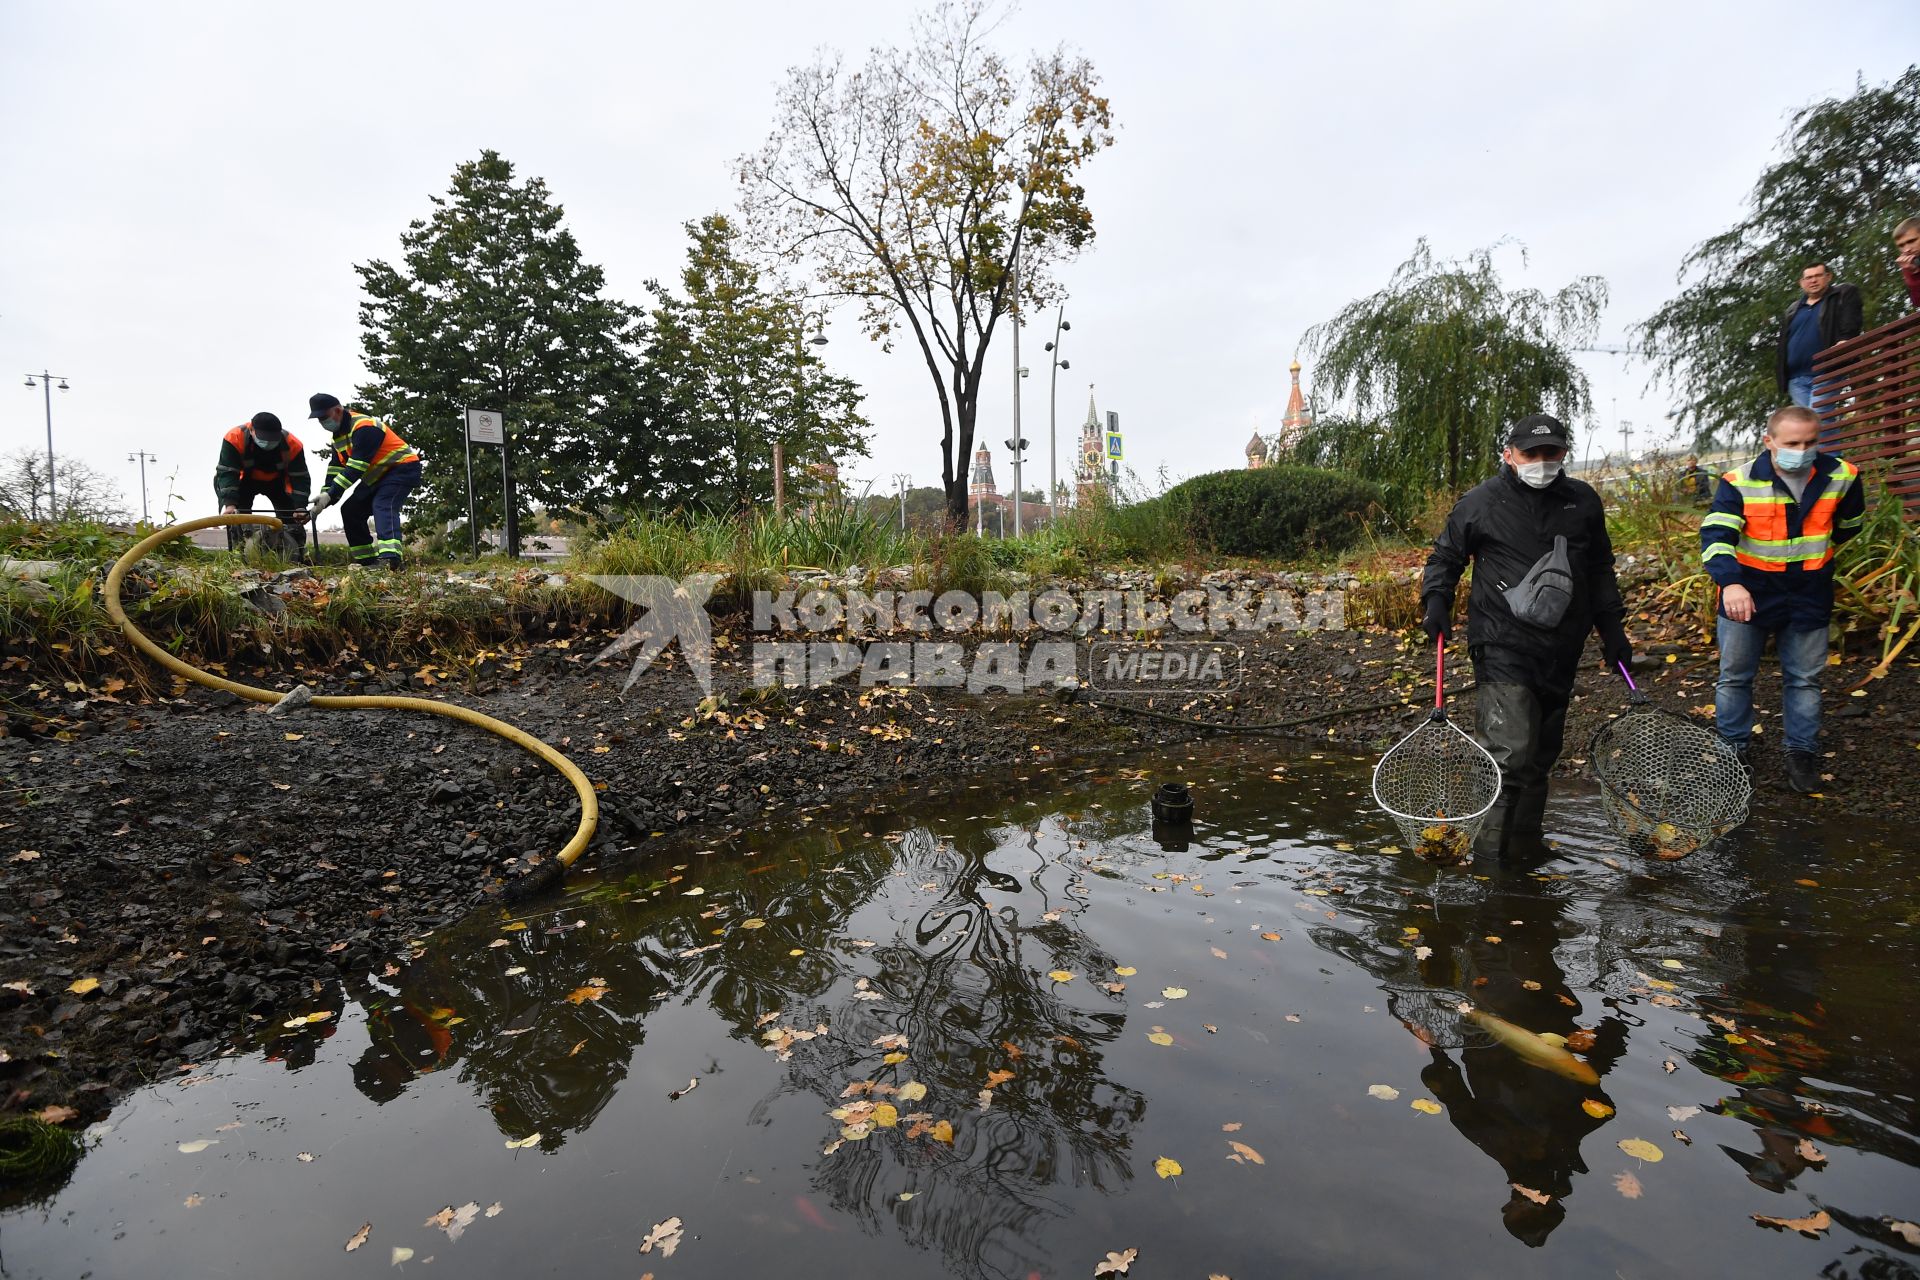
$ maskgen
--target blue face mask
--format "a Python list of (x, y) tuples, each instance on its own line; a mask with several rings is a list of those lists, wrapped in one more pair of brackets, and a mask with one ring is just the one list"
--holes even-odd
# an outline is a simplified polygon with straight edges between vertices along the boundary
[(1779, 448), (1775, 451), (1774, 464), (1777, 470), (1796, 473), (1803, 471), (1812, 466), (1817, 454), (1816, 448), (1797, 449)]

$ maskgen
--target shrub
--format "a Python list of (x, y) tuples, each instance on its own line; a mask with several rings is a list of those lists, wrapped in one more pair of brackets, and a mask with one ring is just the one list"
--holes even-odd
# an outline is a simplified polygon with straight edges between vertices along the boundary
[(1176, 486), (1158, 501), (1182, 521), (1195, 542), (1220, 554), (1291, 558), (1317, 552), (1339, 552), (1351, 546), (1379, 522), (1385, 510), (1385, 496), (1380, 486), (1342, 473), (1310, 467), (1285, 465), (1249, 470), (1224, 471), (1197, 476)]

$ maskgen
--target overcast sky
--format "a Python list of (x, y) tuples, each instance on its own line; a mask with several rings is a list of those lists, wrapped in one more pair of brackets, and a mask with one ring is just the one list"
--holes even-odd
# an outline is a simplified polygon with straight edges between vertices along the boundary
[[(675, 279), (684, 256), (683, 222), (732, 203), (731, 160), (765, 139), (782, 73), (823, 45), (857, 54), (907, 35), (899, 3), (526, 4), (493, 2), (285, 5), (0, 0), (0, 357), (0, 450), (45, 446), (42, 397), (19, 376), (46, 368), (72, 382), (52, 403), (56, 451), (82, 455), (140, 501), (132, 450), (145, 447), (156, 515), (175, 469), (182, 515), (207, 513), (219, 435), (263, 408), (295, 425), (316, 389), (346, 396), (362, 376), (353, 263), (398, 256), (398, 236), (461, 162), (490, 147), (549, 183), (587, 257), (606, 267), (612, 293), (639, 303), (647, 278)], [(1306, 328), (1381, 285), (1422, 235), (1445, 257), (1509, 238), (1525, 246), (1500, 258), (1508, 283), (1555, 289), (1583, 272), (1612, 286), (1603, 344), (1666, 299), (1687, 248), (1733, 223), (1793, 108), (1897, 75), (1920, 45), (1920, 4), (1887, 3), (1411, 4), (1128, 4), (1027, 0), (999, 37), (1009, 54), (1065, 42), (1092, 57), (1116, 112), (1119, 140), (1086, 173), (1098, 243), (1063, 273), (1072, 325), (1059, 398), (1062, 474), (1093, 381), (1101, 409), (1119, 411), (1133, 468), (1179, 476), (1238, 465), (1252, 429), (1278, 427), (1291, 360)], [(847, 315), (822, 354), (867, 389), (874, 457), (848, 468), (857, 477), (938, 482), (938, 411), (917, 353), (880, 354)], [(1619, 358), (1588, 355), (1600, 446), (1618, 447), (1620, 418), (1657, 438), (1673, 400)], [(1024, 338), (1026, 435), (1036, 444), (1028, 485), (1044, 480), (1048, 398), (1038, 325)], [(998, 462), (1011, 414), (1011, 353), (998, 337), (982, 428)]]

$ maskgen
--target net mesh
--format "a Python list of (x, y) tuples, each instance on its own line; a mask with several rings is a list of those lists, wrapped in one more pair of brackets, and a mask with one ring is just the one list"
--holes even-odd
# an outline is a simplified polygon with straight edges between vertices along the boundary
[(1706, 727), (1659, 708), (1639, 704), (1595, 731), (1588, 753), (1610, 818), (1630, 851), (1668, 861), (1683, 857), (1745, 822), (1752, 793), (1751, 777), (1730, 744)]
[(1497, 763), (1485, 749), (1446, 718), (1430, 718), (1385, 754), (1373, 774), (1373, 794), (1417, 855), (1441, 866), (1461, 862), (1469, 856), (1473, 840), (1500, 791), (1500, 773)]

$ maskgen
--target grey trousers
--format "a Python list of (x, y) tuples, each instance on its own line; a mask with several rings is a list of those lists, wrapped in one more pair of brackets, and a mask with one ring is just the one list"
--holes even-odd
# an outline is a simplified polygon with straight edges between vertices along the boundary
[(1540, 852), (1549, 773), (1563, 750), (1566, 718), (1579, 656), (1577, 652), (1564, 660), (1543, 659), (1489, 646), (1476, 646), (1471, 654), (1478, 683), (1476, 693), (1477, 737), (1501, 768), (1502, 788), (1475, 841), (1475, 853), (1507, 856)]

